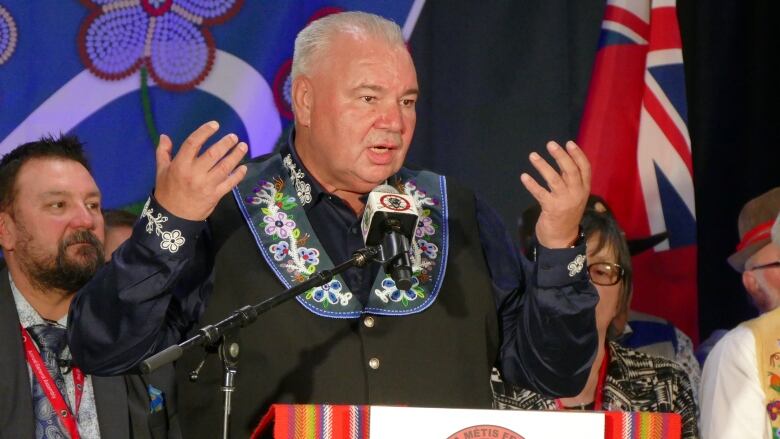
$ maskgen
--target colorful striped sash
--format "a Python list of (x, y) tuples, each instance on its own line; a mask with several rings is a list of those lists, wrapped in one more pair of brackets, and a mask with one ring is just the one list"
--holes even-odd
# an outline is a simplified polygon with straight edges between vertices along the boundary
[(370, 407), (353, 405), (296, 405), (274, 404), (250, 437), (259, 438), (273, 422), (273, 438), (314, 439), (369, 439), (369, 429)]

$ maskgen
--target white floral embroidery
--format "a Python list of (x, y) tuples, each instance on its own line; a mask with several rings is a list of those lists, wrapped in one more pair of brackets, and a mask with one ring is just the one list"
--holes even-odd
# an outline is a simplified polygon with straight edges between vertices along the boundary
[(163, 232), (162, 237), (161, 248), (167, 249), (172, 253), (176, 253), (180, 247), (184, 244), (185, 238), (181, 234), (180, 230), (175, 230), (171, 232)]
[(298, 170), (289, 153), (283, 160), (283, 165), (288, 169), (291, 178), (295, 186), (297, 196), (302, 206), (304, 206), (312, 201), (311, 190), (311, 185), (307, 183), (303, 180), (305, 175), (302, 171)]
[(176, 229), (171, 231), (167, 231), (163, 230), (163, 225), (170, 219), (166, 216), (164, 216), (160, 213), (154, 214), (153, 209), (150, 208), (150, 200), (146, 201), (141, 216), (147, 219), (146, 231), (150, 234), (154, 234), (161, 237), (160, 248), (175, 253), (183, 246), (186, 241), (180, 230)]
[(576, 256), (574, 260), (568, 264), (567, 268), (569, 271), (569, 277), (572, 277), (581, 272), (584, 266), (586, 258), (581, 254)]

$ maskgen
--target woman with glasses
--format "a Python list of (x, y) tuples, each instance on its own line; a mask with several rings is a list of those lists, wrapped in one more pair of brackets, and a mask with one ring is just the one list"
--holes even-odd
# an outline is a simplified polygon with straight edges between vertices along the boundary
[(679, 413), (682, 419), (682, 438), (698, 438), (697, 423), (697, 410), (689, 378), (681, 366), (669, 360), (644, 354), (621, 346), (611, 340), (620, 334), (620, 328), (615, 327), (616, 318), (626, 313), (630, 303), (632, 288), (631, 279), (632, 275), (630, 255), (624, 235), (610, 213), (587, 209), (584, 215), (582, 225), (585, 236), (588, 254), (588, 270), (591, 281), (597, 288), (600, 298), (596, 311), (596, 323), (600, 344), (587, 382), (580, 394), (565, 398), (552, 398), (502, 382), (495, 370), (492, 378), (495, 406), (502, 409), (632, 411)]

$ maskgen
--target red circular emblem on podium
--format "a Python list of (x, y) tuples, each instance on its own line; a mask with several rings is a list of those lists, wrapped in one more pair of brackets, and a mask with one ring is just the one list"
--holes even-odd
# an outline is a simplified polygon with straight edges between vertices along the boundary
[(522, 435), (501, 426), (489, 425), (476, 425), (461, 430), (449, 436), (448, 439), (485, 438), (510, 439), (525, 439)]

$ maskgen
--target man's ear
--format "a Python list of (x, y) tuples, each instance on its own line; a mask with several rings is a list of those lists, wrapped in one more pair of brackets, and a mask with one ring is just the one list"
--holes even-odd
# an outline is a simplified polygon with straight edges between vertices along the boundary
[(4, 250), (13, 250), (15, 243), (15, 225), (10, 215), (6, 212), (0, 212), (0, 246)]
[(311, 110), (313, 102), (313, 90), (311, 81), (304, 75), (298, 75), (293, 82), (292, 87), (292, 106), (296, 121), (300, 126), (309, 127), (311, 123)]
[(760, 286), (755, 274), (751, 271), (744, 271), (742, 274), (742, 279), (743, 285), (748, 293), (756, 304), (761, 304), (764, 300), (764, 293)]

